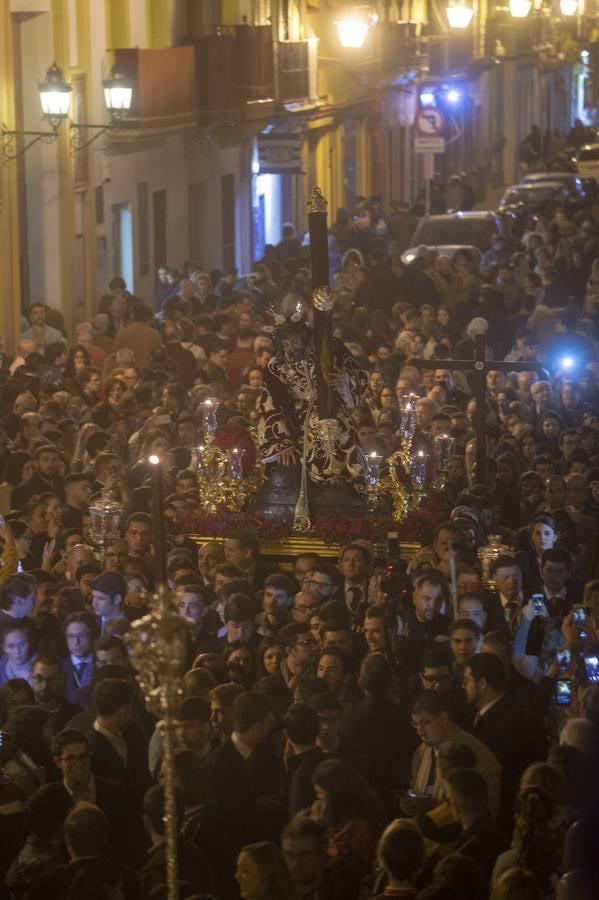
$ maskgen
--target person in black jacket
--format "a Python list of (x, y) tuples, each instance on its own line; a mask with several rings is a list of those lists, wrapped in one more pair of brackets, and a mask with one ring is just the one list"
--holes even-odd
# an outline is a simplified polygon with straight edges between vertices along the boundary
[(64, 865), (56, 867), (38, 879), (27, 895), (29, 900), (46, 900), (50, 897), (72, 898), (102, 895), (103, 886), (113, 890), (117, 889), (130, 900), (142, 900), (137, 877), (133, 871), (114, 862), (104, 855), (108, 837), (108, 823), (105, 815), (95, 804), (80, 801), (67, 816), (63, 830), (64, 839), (70, 862)]
[(394, 682), (393, 670), (388, 660), (379, 652), (367, 655), (360, 668), (359, 685), (364, 695), (364, 699), (352, 706), (348, 712), (346, 732), (351, 742), (368, 762), (370, 780), (390, 816), (396, 812), (393, 791), (405, 789), (409, 783), (411, 759), (417, 740), (414, 730), (409, 727), (407, 713), (391, 699), (391, 692)]
[(257, 824), (256, 801), (261, 798), (279, 794), (281, 773), (279, 762), (267, 747), (267, 739), (275, 721), (272, 701), (266, 696), (253, 691), (239, 695), (233, 702), (233, 732), (210, 755), (205, 763), (211, 800), (227, 820), (236, 851), (256, 834)]
[(474, 769), (458, 768), (448, 774), (446, 781), (449, 802), (454, 816), (461, 826), (463, 832), (457, 842), (456, 851), (471, 858), (479, 867), (486, 883), (489, 884), (497, 856), (509, 847), (509, 842), (505, 835), (493, 822), (489, 810), (487, 785), (482, 775)]
[(93, 697), (96, 717), (87, 737), (92, 755), (92, 769), (95, 775), (114, 780), (128, 787), (134, 796), (139, 799), (150, 785), (146, 743), (140, 728), (130, 717), (130, 706), (134, 693), (134, 685), (121, 679), (108, 678), (99, 682), (95, 687)]
[[(151, 841), (151, 846), (146, 855), (142, 871), (143, 896), (148, 897), (152, 890), (167, 883), (167, 852), (165, 814), (165, 790), (163, 785), (155, 785), (146, 792), (143, 802), (144, 825)], [(215, 895), (215, 876), (212, 866), (200, 848), (190, 843), (179, 828), (177, 839), (178, 877), (180, 882), (186, 882), (191, 888), (193, 893)], [(182, 821), (183, 805), (181, 795), (176, 793), (178, 823)]]
[(238, 898), (237, 890), (234, 878), (234, 854), (227, 823), (219, 811), (210, 801), (206, 771), (200, 756), (192, 750), (184, 749), (175, 751), (173, 760), (177, 789), (180, 791), (183, 803), (183, 813), (181, 823), (181, 834), (191, 844), (203, 853), (213, 868), (217, 887), (217, 896), (223, 900)]
[(473, 735), (491, 750), (502, 766), (501, 804), (499, 821), (506, 824), (511, 821), (514, 799), (517, 792), (521, 776), (528, 765), (545, 758), (546, 749), (544, 736), (538, 721), (522, 716), (515, 701), (506, 691), (506, 673), (501, 661), (494, 653), (479, 653), (466, 664), (464, 672), (464, 684), (468, 698), (477, 711), (471, 730)]
[(287, 768), (290, 818), (302, 811), (310, 808), (316, 797), (312, 781), (313, 773), (324, 757), (323, 751), (317, 744), (320, 724), (317, 712), (312, 707), (302, 703), (295, 703), (287, 711), (284, 718), (284, 731), (287, 741), (285, 755)]

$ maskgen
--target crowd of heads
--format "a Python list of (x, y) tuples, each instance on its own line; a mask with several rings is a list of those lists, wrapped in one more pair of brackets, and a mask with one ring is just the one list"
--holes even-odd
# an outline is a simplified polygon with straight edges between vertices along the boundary
[[(0, 787), (2, 880), (9, 898), (164, 897), (167, 868), (164, 782), (166, 737), (135, 682), (127, 638), (132, 622), (149, 612), (163, 562), (174, 607), (189, 627), (173, 735), (178, 841), (180, 895), (259, 900), (330, 900), (385, 896), (494, 900), (587, 899), (596, 877), (597, 792), (594, 775), (599, 753), (599, 555), (599, 405), (596, 316), (599, 212), (592, 202), (530, 221), (518, 240), (497, 234), (482, 257), (465, 249), (450, 259), (421, 247), (409, 265), (400, 261), (414, 223), (405, 206), (360, 198), (353, 212), (340, 210), (329, 236), (334, 297), (333, 331), (368, 375), (368, 387), (351, 415), (358, 447), (387, 456), (399, 448), (403, 397), (417, 394), (415, 443), (432, 456), (435, 436), (448, 433), (455, 441), (446, 476), (445, 512), (408, 562), (360, 537), (340, 549), (276, 559), (265, 554), (259, 534), (241, 529), (195, 543), (188, 525), (201, 510), (193, 452), (203, 437), (203, 400), (218, 400), (217, 428), (233, 434), (253, 467), (266, 369), (278, 349), (273, 338), (272, 306), (311, 298), (307, 250), (291, 226), (246, 277), (188, 262), (180, 270), (160, 265), (154, 298), (137, 298), (115, 277), (94, 318), (67, 335), (59, 311), (33, 303), (14, 359), (3, 353), (0, 372), (1, 564), (0, 575)], [(452, 368), (452, 359), (473, 360), (476, 337), (486, 338), (485, 473), (478, 473), (472, 371)], [(91, 507), (109, 491), (125, 509), (121, 533), (101, 541)], [(154, 509), (148, 456), (163, 460), (164, 510)], [(158, 561), (156, 516), (164, 513), (167, 558)], [(535, 372), (493, 368), (492, 361), (534, 363)]]

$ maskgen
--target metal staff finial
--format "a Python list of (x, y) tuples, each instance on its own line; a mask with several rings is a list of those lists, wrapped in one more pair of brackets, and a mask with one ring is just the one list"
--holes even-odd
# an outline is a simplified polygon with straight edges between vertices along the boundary
[(318, 186), (315, 186), (311, 194), (307, 203), (307, 211), (308, 215), (315, 213), (327, 213), (328, 203)]

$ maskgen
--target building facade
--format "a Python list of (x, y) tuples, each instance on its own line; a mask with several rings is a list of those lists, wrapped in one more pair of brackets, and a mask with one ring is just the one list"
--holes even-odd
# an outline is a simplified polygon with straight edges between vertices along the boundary
[[(561, 60), (533, 48), (528, 31), (515, 42), (509, 25), (481, 3), (465, 33), (452, 33), (436, 5), (424, 0), (371, 2), (369, 27), (362, 47), (343, 47), (337, 23), (352, 12), (347, 0), (0, 0), (0, 121), (5, 132), (48, 132), (40, 111), (38, 84), (55, 61), (72, 87), (69, 120), (22, 152), (34, 136), (4, 135), (0, 176), (0, 289), (0, 327), (8, 351), (20, 332), (20, 313), (36, 300), (61, 309), (68, 327), (92, 316), (112, 276), (122, 274), (130, 290), (152, 304), (156, 269), (163, 262), (179, 269), (190, 258), (207, 269), (233, 267), (247, 273), (266, 245), (279, 242), (284, 222), (305, 229), (305, 201), (314, 183), (328, 196), (331, 219), (338, 208), (353, 209), (357, 196), (414, 201), (424, 185), (426, 160), (414, 152), (414, 122), (423, 92), (434, 93), (446, 116), (446, 153), (433, 161), (444, 176), (467, 170), (478, 192), (517, 178), (518, 145), (534, 121), (546, 128), (567, 128), (584, 98), (571, 56)], [(115, 69), (124, 74), (134, 89), (130, 113), (108, 130), (102, 82)]]

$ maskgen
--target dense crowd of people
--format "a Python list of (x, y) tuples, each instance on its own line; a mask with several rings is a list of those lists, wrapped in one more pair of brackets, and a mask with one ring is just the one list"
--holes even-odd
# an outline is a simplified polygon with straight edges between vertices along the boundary
[[(218, 427), (248, 438), (259, 428), (265, 378), (276, 354), (272, 314), (287, 299), (311, 299), (307, 251), (290, 226), (247, 277), (187, 262), (182, 271), (160, 266), (153, 300), (136, 297), (115, 277), (94, 318), (67, 335), (59, 311), (32, 303), (14, 359), (3, 353), (0, 372), (1, 564), (0, 575), (0, 897), (16, 900), (133, 900), (165, 897), (166, 869), (163, 738), (134, 678), (126, 637), (131, 622), (148, 612), (157, 574), (149, 454), (165, 459), (166, 570), (175, 608), (189, 623), (189, 643), (176, 718), (175, 758), (180, 896), (256, 900), (363, 900), (386, 897), (459, 900), (584, 900), (597, 896), (599, 801), (599, 364), (596, 360), (599, 289), (599, 206), (559, 209), (551, 219), (529, 220), (518, 242), (497, 233), (480, 261), (468, 249), (444, 258), (422, 246), (409, 266), (397, 254), (408, 245), (414, 218), (400, 203), (385, 213), (376, 198), (338, 215), (330, 233), (334, 332), (368, 378), (351, 417), (361, 451), (388, 455), (398, 448), (402, 395), (418, 394), (415, 443), (426, 447), (446, 431), (455, 439), (445, 491), (453, 511), (409, 562), (375, 559), (373, 545), (358, 536), (331, 558), (306, 551), (283, 565), (262, 554), (259, 534), (239, 530), (197, 546), (185, 530), (200, 505), (193, 452), (203, 436), (203, 400), (218, 400)], [(473, 400), (468, 371), (452, 371), (451, 359), (473, 359), (475, 337), (485, 335), (488, 358), (484, 484), (477, 475)], [(114, 492), (126, 510), (122, 534), (100, 548), (89, 507), (102, 492)], [(492, 369), (492, 360), (539, 362), (539, 372), (508, 373)], [(491, 535), (499, 541), (490, 568), (479, 553)], [(437, 360), (437, 368), (419, 369), (421, 360)]]

